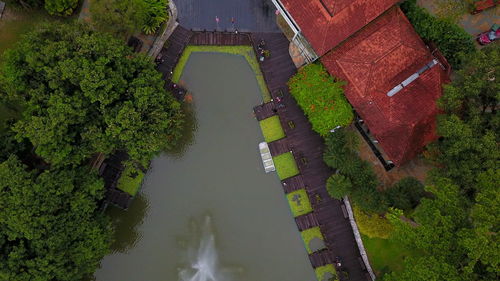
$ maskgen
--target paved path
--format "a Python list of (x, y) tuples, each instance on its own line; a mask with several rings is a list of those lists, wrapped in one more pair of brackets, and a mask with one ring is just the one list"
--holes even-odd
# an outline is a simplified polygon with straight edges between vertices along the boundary
[[(480, 13), (473, 15), (469, 13), (464, 14), (459, 20), (458, 22), (467, 32), (473, 36), (476, 36), (480, 33), (487, 30), (495, 23), (500, 24), (500, 6), (496, 6), (496, 7), (488, 9)], [(435, 14), (436, 6), (435, 2), (432, 0), (418, 0), (419, 5), (426, 8), (429, 12)]]
[[(280, 32), (276, 23), (275, 8), (270, 0), (174, 0), (178, 10), (178, 20), (180, 24), (187, 29), (200, 30), (208, 30), (212, 31), (216, 29), (220, 31), (227, 30), (233, 32), (235, 28), (242, 32)], [(234, 24), (230, 21), (234, 18)], [(217, 23), (216, 18), (220, 21)]]

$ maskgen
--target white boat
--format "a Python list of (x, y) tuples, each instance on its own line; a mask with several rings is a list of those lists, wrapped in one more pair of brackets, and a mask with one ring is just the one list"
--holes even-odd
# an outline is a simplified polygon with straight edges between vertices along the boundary
[(264, 168), (266, 173), (267, 173), (275, 171), (275, 168), (273, 160), (267, 143), (266, 142), (263, 142), (259, 143), (259, 149), (261, 156)]

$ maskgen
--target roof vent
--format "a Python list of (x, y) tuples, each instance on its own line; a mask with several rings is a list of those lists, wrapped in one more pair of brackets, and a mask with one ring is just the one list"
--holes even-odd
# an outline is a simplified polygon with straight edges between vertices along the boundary
[(422, 73), (438, 64), (437, 60), (434, 59), (428, 63), (420, 69), (415, 73), (410, 76), (402, 82), (386, 93), (388, 97), (392, 97), (393, 96), (404, 88), (406, 87), (417, 79)]

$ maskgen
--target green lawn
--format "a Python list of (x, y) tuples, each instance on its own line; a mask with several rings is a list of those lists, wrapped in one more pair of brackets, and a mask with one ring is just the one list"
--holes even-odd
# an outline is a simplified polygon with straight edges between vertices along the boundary
[(402, 263), (405, 257), (412, 255), (412, 253), (405, 250), (399, 245), (394, 241), (390, 239), (374, 238), (370, 238), (362, 234), (362, 239), (366, 250), (369, 257), (370, 263), (372, 267), (375, 272), (379, 277), (386, 273), (394, 271), (399, 271), (403, 269)]
[[(335, 268), (333, 264), (327, 264), (327, 265), (319, 267), (318, 266), (315, 270), (316, 276), (319, 281), (334, 281), (332, 280), (338, 281), (337, 274)], [(331, 273), (334, 277), (333, 279), (327, 280), (323, 279), (323, 278), (326, 273)]]
[(285, 134), (281, 125), (279, 117), (275, 115), (275, 116), (270, 117), (263, 120), (259, 122), (265, 141), (269, 143), (270, 142), (278, 140), (285, 137)]
[(128, 193), (133, 196), (135, 196), (139, 189), (142, 184), (142, 181), (144, 177), (144, 173), (139, 169), (136, 169), (130, 166), (126, 166), (126, 167), (118, 181), (117, 188), (122, 190)]
[(288, 201), (292, 212), (294, 216), (295, 217), (309, 213), (313, 211), (309, 199), (305, 190), (306, 189), (299, 189), (301, 190), (294, 191), (286, 195)]
[(318, 238), (324, 241), (324, 238), (321, 232), (319, 227), (314, 227), (305, 230), (301, 232), (301, 235), (306, 247), (306, 249), (309, 254), (313, 253), (313, 251), (314, 250), (310, 249), (310, 243), (312, 239), (317, 238)]
[(259, 65), (254, 52), (253, 48), (250, 46), (193, 46), (191, 45), (186, 47), (177, 64), (173, 71), (172, 82), (178, 83), (183, 72), (185, 66), (192, 52), (207, 52), (224, 53), (243, 56), (247, 61), (250, 66), (254, 72), (256, 76), (257, 81), (262, 93), (264, 102), (267, 102), (271, 100), (271, 97)]
[(299, 174), (299, 171), (294, 158), (291, 152), (289, 152), (273, 157), (273, 159), (277, 173), (281, 181), (287, 178), (292, 177)]

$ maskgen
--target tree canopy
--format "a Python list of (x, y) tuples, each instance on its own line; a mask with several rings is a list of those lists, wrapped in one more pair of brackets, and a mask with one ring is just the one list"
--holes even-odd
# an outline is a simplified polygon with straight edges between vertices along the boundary
[(120, 41), (108, 35), (93, 31), (82, 25), (46, 25), (29, 34), (12, 49), (5, 52), (3, 70), (5, 89), (10, 98), (21, 103), (24, 107), (23, 118), (13, 125), (13, 129), (17, 134), (18, 141), (27, 138), (35, 148), (36, 153), (52, 165), (77, 165), (94, 153), (98, 152), (107, 153), (117, 150), (126, 150), (132, 159), (146, 164), (154, 154), (175, 144), (179, 137), (183, 116), (179, 103), (165, 90), (161, 75), (147, 57), (134, 53)]
[(110, 226), (108, 220), (97, 209), (97, 200), (101, 199), (103, 194), (103, 182), (86, 168), (60, 170), (30, 171), (15, 155), (0, 164), (0, 208), (3, 212), (0, 221), (0, 280), (66, 280), (70, 281), (79, 280), (84, 276), (94, 272), (103, 256), (108, 252), (110, 241)]

